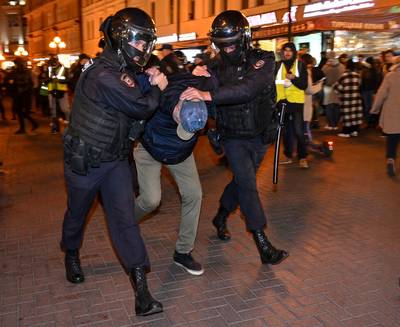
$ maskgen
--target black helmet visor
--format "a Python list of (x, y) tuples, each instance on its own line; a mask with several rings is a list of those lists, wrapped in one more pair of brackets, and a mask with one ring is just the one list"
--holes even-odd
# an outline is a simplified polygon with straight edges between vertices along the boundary
[(211, 41), (215, 46), (216, 47), (221, 50), (222, 48), (227, 47), (232, 45), (236, 45), (237, 43), (241, 41), (241, 33), (236, 33), (235, 35), (227, 37), (226, 36), (220, 37), (212, 36), (211, 34), (210, 39)]
[(154, 34), (147, 32), (141, 30), (136, 28), (130, 28), (126, 30), (125, 41), (129, 46), (123, 46), (124, 50), (127, 52), (128, 56), (134, 60), (136, 64), (140, 66), (144, 66), (147, 62), (151, 54), (154, 49), (157, 38)]

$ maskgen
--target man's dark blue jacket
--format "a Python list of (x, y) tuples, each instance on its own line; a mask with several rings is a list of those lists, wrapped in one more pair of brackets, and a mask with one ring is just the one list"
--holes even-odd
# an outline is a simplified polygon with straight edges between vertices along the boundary
[(186, 141), (179, 138), (176, 133), (177, 125), (172, 116), (174, 109), (179, 100), (180, 94), (188, 87), (194, 87), (203, 90), (210, 89), (209, 83), (209, 79), (202, 77), (198, 77), (186, 72), (179, 72), (168, 76), (168, 86), (163, 92), (160, 99), (160, 105), (150, 120), (146, 123), (144, 132), (142, 136), (141, 142), (144, 147), (152, 156), (156, 160), (165, 164), (177, 164), (183, 161), (190, 156), (198, 139), (197, 133), (190, 139)]

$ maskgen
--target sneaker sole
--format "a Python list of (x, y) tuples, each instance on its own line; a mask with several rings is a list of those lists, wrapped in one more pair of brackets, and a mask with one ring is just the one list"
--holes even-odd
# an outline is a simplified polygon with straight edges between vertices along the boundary
[(204, 269), (200, 270), (202, 271), (197, 271), (189, 269), (180, 263), (176, 261), (173, 262), (178, 266), (182, 268), (190, 274), (197, 276), (199, 276), (203, 274), (204, 273)]

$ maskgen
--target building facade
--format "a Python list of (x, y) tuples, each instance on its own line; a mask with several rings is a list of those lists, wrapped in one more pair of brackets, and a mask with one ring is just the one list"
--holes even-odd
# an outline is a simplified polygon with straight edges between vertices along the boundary
[[(192, 48), (205, 46), (209, 43), (207, 35), (212, 22), (216, 15), (227, 9), (240, 10), (248, 17), (254, 30), (253, 39), (259, 41), (263, 48), (275, 51), (287, 37), (289, 15), (286, 0), (87, 0), (31, 0), (27, 6), (26, 16), (29, 28), (28, 32), (29, 50), (32, 57), (44, 56), (50, 52), (55, 52), (47, 45), (56, 34), (68, 45), (62, 52), (72, 54), (83, 52), (93, 57), (99, 50), (98, 43), (101, 37), (100, 26), (106, 17), (125, 7), (137, 7), (146, 11), (155, 21), (157, 27), (158, 43), (171, 43), (177, 48)], [(399, 11), (398, 0), (327, 0), (323, 1), (293, 0), (291, 13), (293, 34), (296, 45), (304, 48), (311, 47), (312, 54), (318, 57), (321, 50), (335, 49), (334, 39), (344, 41), (347, 35), (353, 36), (362, 33), (379, 32), (381, 36), (380, 40), (386, 40), (381, 47), (396, 47), (397, 39), (392, 36), (399, 32)], [(358, 42), (358, 47), (342, 46), (342, 51), (363, 49), (362, 44), (367, 45), (367, 37), (364, 43)], [(353, 31), (354, 33), (343, 34), (336, 31)], [(335, 33), (340, 35), (340, 40)], [(349, 39), (348, 43), (354, 42)]]
[(25, 37), (26, 33), (26, 21), (23, 16), (24, 5), (20, 5), (19, 1), (15, 1), (11, 6), (8, 1), (2, 1), (0, 4), (0, 55), (7, 57), (12, 57), (15, 51), (20, 47), (25, 49), (26, 41)]
[[(82, 49), (81, 24), (81, 0), (65, 0), (61, 1), (53, 0), (33, 0), (28, 2), (25, 13), (28, 25), (27, 36), (29, 47), (29, 53), (32, 58), (47, 57), (51, 54), (59, 53), (68, 55), (79, 54)], [(64, 49), (56, 48), (50, 48), (49, 44), (55, 36), (59, 36), (66, 45)]]

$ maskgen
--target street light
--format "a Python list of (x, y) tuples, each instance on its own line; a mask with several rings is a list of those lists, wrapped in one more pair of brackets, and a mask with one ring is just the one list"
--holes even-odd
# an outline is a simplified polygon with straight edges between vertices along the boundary
[(24, 0), (15, 1), (17, 0), (11, 0), (7, 2), (10, 3), (8, 4), (12, 6), (16, 6), (18, 5), (22, 6), (26, 4), (26, 1)]
[(49, 47), (57, 50), (57, 54), (59, 53), (59, 49), (63, 49), (66, 48), (66, 43), (64, 41), (63, 42), (59, 36), (55, 36), (51, 42), (49, 43)]
[(28, 51), (25, 50), (23, 46), (19, 46), (17, 49), (17, 50), (14, 51), (14, 55), (17, 56), (28, 56)]

